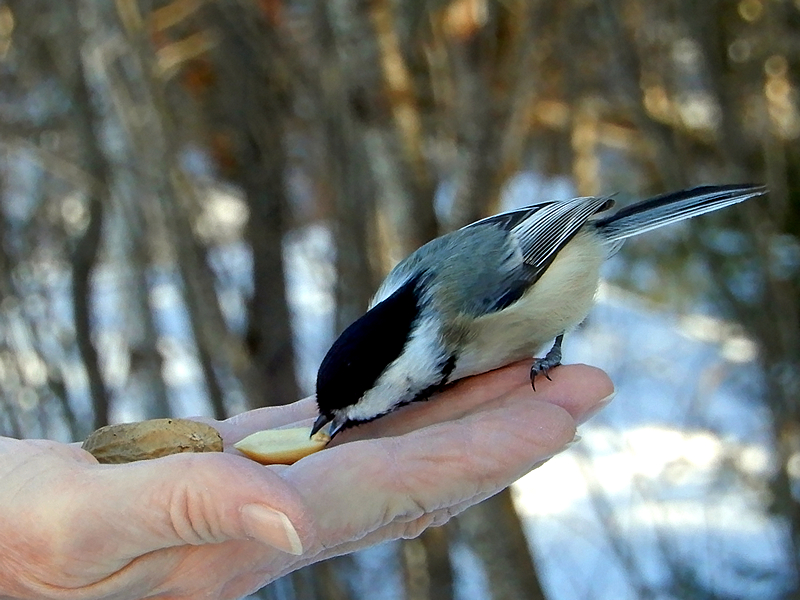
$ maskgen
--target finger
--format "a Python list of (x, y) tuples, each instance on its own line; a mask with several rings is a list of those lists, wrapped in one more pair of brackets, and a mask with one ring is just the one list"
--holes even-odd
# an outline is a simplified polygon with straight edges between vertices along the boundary
[(484, 497), (505, 487), (539, 462), (560, 450), (574, 437), (575, 421), (565, 409), (552, 403), (530, 399), (528, 392), (512, 391), (490, 407), (455, 421), (446, 421), (427, 426), (398, 437), (356, 441), (329, 449), (307, 458), (284, 470), (282, 474), (302, 492), (316, 522), (318, 541), (331, 547), (344, 538), (364, 535), (397, 520), (412, 520), (426, 513), (453, 506), (477, 497)]
[(607, 375), (599, 369), (585, 365), (564, 365), (551, 371), (553, 381), (544, 380), (534, 393), (529, 382), (530, 361), (525, 361), (484, 374), (464, 379), (427, 401), (412, 404), (374, 421), (342, 432), (334, 440), (332, 446), (354, 440), (402, 434), (432, 424), (455, 420), (480, 410), (485, 404), (513, 391), (517, 394), (530, 400), (554, 404), (562, 407), (576, 420), (583, 420), (587, 414), (598, 410), (613, 393), (613, 385)]
[(39, 454), (44, 457), (48, 456), (53, 457), (62, 457), (91, 464), (96, 464), (96, 459), (91, 455), (81, 448), (81, 442), (67, 444), (45, 439), (39, 439), (19, 440), (12, 438), (0, 437), (0, 453), (10, 452), (19, 453), (20, 443), (24, 443), (26, 450), (24, 451), (30, 455)]
[(261, 408), (245, 412), (222, 421), (206, 420), (219, 431), (222, 436), (226, 446), (237, 442), (247, 436), (258, 431), (308, 423), (309, 425), (317, 413), (316, 401), (313, 396), (284, 406)]
[[(537, 384), (537, 390), (532, 396), (538, 398), (539, 391), (546, 396), (546, 400), (563, 407), (580, 423), (584, 422), (605, 406), (613, 399), (615, 392), (613, 383), (605, 372), (598, 368), (587, 365), (578, 364), (576, 365), (562, 365), (550, 370), (550, 379)], [(528, 378), (522, 385), (530, 385)]]
[[(78, 538), (73, 534), (69, 543), (81, 548), (91, 547), (103, 556), (102, 543), (113, 545), (116, 555), (134, 557), (159, 549), (184, 545), (216, 544), (229, 540), (256, 539), (284, 552), (299, 554), (309, 535), (310, 527), (302, 498), (274, 472), (246, 459), (220, 453), (182, 454), (124, 465), (95, 465), (80, 492), (74, 494), (65, 510), (72, 511), (75, 516), (93, 514), (95, 518), (83, 528)], [(70, 523), (70, 518), (59, 518), (58, 523)]]
[[(402, 433), (431, 423), (455, 419), (471, 412), (483, 403), (516, 388), (530, 388), (530, 359), (490, 372), (461, 380), (443, 392), (431, 398), (431, 402), (414, 403), (367, 425), (342, 432), (335, 440), (333, 446), (351, 440)], [(535, 394), (531, 388), (531, 397), (547, 402), (551, 401), (562, 406), (581, 422), (602, 408), (614, 396), (613, 384), (603, 371), (587, 365), (563, 365), (551, 371), (552, 381), (544, 380)], [(219, 430), (227, 447), (258, 431), (289, 426), (310, 426), (317, 414), (315, 397), (310, 397), (286, 406), (262, 408), (239, 414), (224, 421), (201, 419), (210, 423)], [(601, 399), (596, 401), (597, 393), (602, 393)]]

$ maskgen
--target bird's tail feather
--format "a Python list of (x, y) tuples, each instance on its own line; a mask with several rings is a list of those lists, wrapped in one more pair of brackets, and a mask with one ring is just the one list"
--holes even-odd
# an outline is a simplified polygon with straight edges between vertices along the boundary
[(743, 184), (718, 186), (704, 186), (659, 196), (625, 207), (610, 216), (596, 220), (594, 224), (610, 242), (621, 241), (629, 237), (678, 221), (723, 208), (766, 193), (766, 187), (761, 185)]

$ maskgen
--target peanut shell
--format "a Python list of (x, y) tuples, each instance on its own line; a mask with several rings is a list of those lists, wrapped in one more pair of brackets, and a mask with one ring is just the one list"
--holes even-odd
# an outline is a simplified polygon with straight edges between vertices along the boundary
[(222, 440), (218, 431), (209, 425), (191, 420), (171, 418), (164, 418), (138, 422), (105, 426), (92, 433), (82, 444), (82, 448), (92, 454), (100, 463), (118, 464), (151, 459), (183, 452), (222, 452), (223, 448)]

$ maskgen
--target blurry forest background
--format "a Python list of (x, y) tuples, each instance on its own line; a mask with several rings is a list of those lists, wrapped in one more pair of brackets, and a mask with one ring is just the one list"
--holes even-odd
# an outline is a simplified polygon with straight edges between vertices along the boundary
[[(743, 383), (750, 413), (763, 416), (763, 468), (747, 471), (712, 422), (692, 429), (720, 443), (707, 490), (742, 489), (759, 520), (770, 523), (773, 564), (752, 563), (743, 548), (724, 579), (704, 575), (703, 563), (729, 551), (710, 533), (700, 557), (675, 550), (661, 527), (650, 530), (658, 569), (638, 561), (638, 552), (588, 456), (580, 465), (607, 550), (565, 576), (581, 582), (580, 593), (560, 594), (541, 547), (521, 526), (520, 500), (505, 492), (415, 540), (394, 544), (382, 554), (339, 558), (288, 576), (259, 592), (261, 598), (467, 598), (463, 573), (481, 573), (483, 596), (497, 599), (607, 598), (602, 583), (613, 561), (621, 570), (630, 598), (800, 598), (800, 82), (800, 0), (502, 0), (74, 0), (0, 0), (0, 434), (76, 441), (110, 421), (205, 413), (219, 418), (254, 407), (290, 402), (312, 391), (314, 369), (335, 334), (361, 314), (378, 282), (394, 262), (431, 238), (517, 201), (619, 192), (618, 200), (705, 183), (764, 182), (771, 195), (627, 245), (610, 274), (617, 294), (673, 314), (699, 313), (755, 352), (742, 364), (727, 362), (694, 391), (693, 406), (703, 406), (703, 389)], [(705, 376), (690, 364), (659, 384), (683, 387)], [(646, 405), (650, 393), (614, 402)], [(583, 527), (578, 521), (560, 535), (565, 542)]]

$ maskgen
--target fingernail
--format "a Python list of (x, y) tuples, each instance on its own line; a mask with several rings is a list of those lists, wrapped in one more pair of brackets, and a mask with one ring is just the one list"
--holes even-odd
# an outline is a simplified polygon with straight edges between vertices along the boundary
[(532, 467), (532, 469), (538, 468), (547, 462), (556, 455), (561, 453), (567, 450), (571, 447), (578, 443), (583, 438), (578, 434), (576, 433), (571, 441), (567, 443), (552, 455), (548, 456), (541, 460), (535, 463)]
[(558, 450), (551, 456), (549, 458), (562, 453), (569, 449), (581, 441), (582, 438), (583, 437), (576, 433), (571, 441), (568, 442)]
[(616, 394), (616, 390), (601, 400), (588, 411), (580, 417), (579, 424), (584, 423), (593, 417), (597, 414), (604, 408), (615, 398)]
[(568, 449), (576, 444), (582, 440), (582, 436), (576, 433), (571, 441), (566, 444), (560, 451), (561, 452), (568, 450)]
[(303, 552), (302, 544), (296, 530), (286, 515), (281, 512), (260, 504), (247, 504), (240, 509), (245, 530), (248, 535), (265, 544), (269, 545), (289, 554), (299, 555)]

